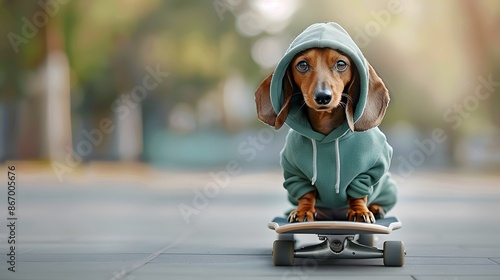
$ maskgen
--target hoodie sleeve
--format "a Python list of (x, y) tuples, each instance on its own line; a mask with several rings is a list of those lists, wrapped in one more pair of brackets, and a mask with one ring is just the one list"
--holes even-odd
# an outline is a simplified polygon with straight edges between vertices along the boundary
[(290, 147), (285, 146), (285, 148), (281, 154), (281, 164), (283, 168), (285, 180), (283, 184), (284, 188), (288, 191), (290, 198), (297, 200), (307, 193), (317, 189), (312, 185), (308, 177), (294, 164), (293, 165), (294, 159), (293, 161), (294, 156), (293, 151)]
[(361, 198), (367, 195), (372, 194), (373, 190), (373, 186), (377, 184), (386, 173), (387, 173), (389, 169), (392, 156), (392, 149), (386, 142), (378, 158), (372, 166), (366, 171), (358, 175), (349, 185), (347, 189), (347, 193), (349, 197), (356, 198)]

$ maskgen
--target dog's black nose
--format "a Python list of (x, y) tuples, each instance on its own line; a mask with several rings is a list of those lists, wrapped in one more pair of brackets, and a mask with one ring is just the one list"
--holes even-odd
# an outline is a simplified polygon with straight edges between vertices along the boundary
[(332, 92), (329, 90), (316, 90), (314, 94), (314, 99), (317, 104), (321, 105), (325, 105), (329, 103), (332, 99)]

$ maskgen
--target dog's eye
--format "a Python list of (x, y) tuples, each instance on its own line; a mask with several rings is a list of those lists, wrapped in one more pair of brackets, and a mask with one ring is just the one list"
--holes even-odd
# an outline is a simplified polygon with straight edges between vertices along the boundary
[(308, 71), (309, 70), (309, 66), (306, 61), (300, 61), (296, 66), (296, 68), (299, 72), (304, 73)]
[(335, 69), (340, 72), (342, 72), (346, 70), (348, 66), (348, 65), (345, 61), (341, 60), (340, 60), (338, 61), (337, 61), (335, 65)]

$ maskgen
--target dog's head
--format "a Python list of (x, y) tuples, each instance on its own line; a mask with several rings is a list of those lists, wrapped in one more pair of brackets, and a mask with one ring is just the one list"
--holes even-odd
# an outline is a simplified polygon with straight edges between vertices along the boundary
[(302, 94), (306, 105), (311, 108), (317, 111), (325, 111), (329, 112), (341, 105), (346, 105), (346, 100), (342, 101), (343, 96), (345, 99), (349, 97), (345, 91), (353, 80), (353, 74), (355, 66), (351, 63), (349, 58), (341, 53), (332, 49), (326, 48), (312, 48), (297, 54), (292, 61), (288, 69), (291, 73), (294, 83)]
[(273, 73), (269, 75), (260, 85), (255, 93), (256, 106), (259, 119), (265, 123), (278, 129), (282, 126), (286, 119), (290, 110), (292, 95), (301, 94), (306, 105), (317, 111), (331, 112), (340, 106), (344, 108), (347, 121), (351, 131), (364, 131), (379, 125), (384, 117), (389, 101), (388, 91), (380, 77), (376, 73), (372, 66), (367, 62), (369, 80), (367, 97), (363, 114), (355, 121), (354, 114), (360, 93), (360, 75), (355, 64), (346, 54), (330, 48), (310, 48), (295, 55), (288, 66), (283, 82), (284, 103), (277, 115), (273, 108), (270, 96), (270, 86)]

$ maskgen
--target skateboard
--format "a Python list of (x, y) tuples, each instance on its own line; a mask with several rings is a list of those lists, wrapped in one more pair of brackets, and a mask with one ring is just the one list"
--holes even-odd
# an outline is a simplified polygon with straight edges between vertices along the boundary
[[(317, 260), (338, 259), (356, 259), (383, 258), (383, 262), (385, 266), (403, 267), (406, 253), (403, 241), (385, 241), (382, 249), (378, 248), (374, 246), (374, 234), (389, 234), (393, 231), (402, 227), (402, 224), (397, 217), (389, 217), (377, 220), (375, 224), (345, 221), (321, 221), (289, 223), (286, 218), (278, 217), (268, 223), (268, 228), (274, 230), (278, 235), (278, 239), (274, 241), (272, 257), (274, 266), (290, 266), (294, 264), (294, 258), (313, 258)], [(322, 242), (318, 244), (296, 249), (295, 248), (294, 234), (316, 234)]]

